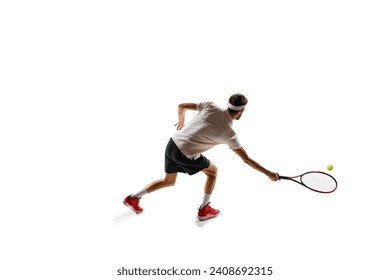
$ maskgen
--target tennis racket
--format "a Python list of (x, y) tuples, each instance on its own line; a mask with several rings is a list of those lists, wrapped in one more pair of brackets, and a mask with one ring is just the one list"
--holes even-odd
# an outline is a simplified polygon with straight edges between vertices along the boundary
[(290, 177), (286, 176), (279, 176), (279, 179), (291, 180), (313, 191), (321, 193), (330, 193), (334, 192), (337, 188), (337, 183), (336, 179), (332, 176), (324, 172), (318, 171), (310, 171), (297, 176)]

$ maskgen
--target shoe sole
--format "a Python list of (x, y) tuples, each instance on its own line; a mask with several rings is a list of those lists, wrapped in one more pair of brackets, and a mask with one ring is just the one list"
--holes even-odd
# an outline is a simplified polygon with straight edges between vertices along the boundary
[(124, 201), (123, 200), (123, 204), (128, 207), (132, 210), (137, 214), (142, 213), (142, 211), (138, 211), (134, 209), (131, 205)]
[(206, 220), (214, 218), (218, 216), (219, 214), (219, 213), (215, 215), (213, 215), (209, 214), (205, 216), (197, 216), (197, 218), (201, 221), (206, 221)]

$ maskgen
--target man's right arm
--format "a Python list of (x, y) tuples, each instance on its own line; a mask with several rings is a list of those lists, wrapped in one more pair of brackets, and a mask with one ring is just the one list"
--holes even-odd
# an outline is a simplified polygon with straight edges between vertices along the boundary
[(268, 176), (270, 180), (275, 181), (279, 180), (279, 176), (277, 173), (269, 171), (254, 160), (248, 156), (248, 155), (244, 149), (243, 147), (236, 149), (232, 150), (238, 155), (239, 155), (244, 162), (256, 170), (260, 171), (261, 172)]

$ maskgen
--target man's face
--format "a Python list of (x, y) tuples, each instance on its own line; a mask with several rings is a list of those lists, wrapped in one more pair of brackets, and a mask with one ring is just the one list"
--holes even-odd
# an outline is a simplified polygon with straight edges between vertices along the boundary
[(244, 111), (244, 109), (240, 111), (240, 112), (235, 119), (238, 120), (240, 119)]

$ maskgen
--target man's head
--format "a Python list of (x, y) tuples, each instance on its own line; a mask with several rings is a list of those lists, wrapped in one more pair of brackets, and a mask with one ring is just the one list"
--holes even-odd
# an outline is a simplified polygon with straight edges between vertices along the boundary
[(243, 94), (237, 93), (238, 94), (233, 94), (229, 99), (228, 106), (228, 110), (233, 119), (239, 120), (243, 112), (248, 101), (247, 99)]

